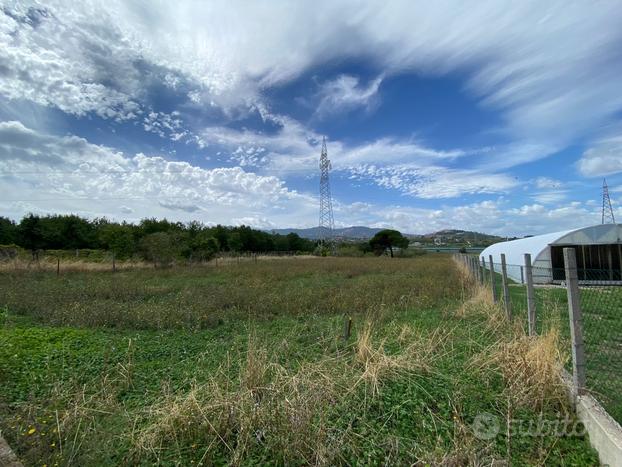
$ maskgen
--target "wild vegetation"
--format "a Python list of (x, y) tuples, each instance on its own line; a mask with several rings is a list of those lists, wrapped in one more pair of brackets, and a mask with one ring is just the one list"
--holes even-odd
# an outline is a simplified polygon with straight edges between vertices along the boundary
[[(529, 423), (572, 415), (556, 377), (558, 358), (555, 330), (535, 339), (526, 337), (520, 326), (508, 324), (500, 310), (446, 256), (428, 255), (414, 259), (364, 258), (296, 258), (202, 267), (60, 274), (17, 271), (0, 273), (0, 385), (0, 429), (26, 464), (93, 465), (130, 464), (188, 465), (349, 464), (489, 465), (503, 459), (515, 465), (589, 465), (598, 462), (584, 437), (520, 436), (507, 429), (513, 419)], [(499, 420), (499, 435), (485, 439), (475, 436), (473, 421), (486, 412)], [(352, 336), (344, 336), (347, 319), (352, 318)]]

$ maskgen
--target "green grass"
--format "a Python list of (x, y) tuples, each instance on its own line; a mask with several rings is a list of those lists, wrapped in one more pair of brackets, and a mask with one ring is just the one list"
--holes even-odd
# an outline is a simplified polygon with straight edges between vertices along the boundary
[[(594, 465), (598, 460), (583, 437), (506, 437), (504, 426), (510, 408), (515, 419), (533, 421), (564, 416), (570, 409), (555, 399), (531, 406), (512, 400), (503, 370), (485, 362), (495, 345), (515, 339), (513, 328), (493, 326), (487, 313), (457, 311), (472, 289), (446, 256), (431, 256), (414, 259), (341, 258), (278, 260), (216, 268), (129, 271), (117, 274), (97, 272), (67, 274), (58, 278), (49, 273), (4, 273), (0, 278), (0, 386), (0, 427), (4, 436), (27, 465), (112, 465), (117, 464), (206, 465), (376, 464), (444, 463), (458, 466), (507, 459), (513, 464)], [(488, 441), (475, 438), (471, 426), (475, 416), (485, 412), (498, 416), (502, 433)], [(347, 343), (342, 340), (344, 313), (353, 317), (353, 335)], [(367, 325), (371, 330), (369, 341), (365, 339)]]

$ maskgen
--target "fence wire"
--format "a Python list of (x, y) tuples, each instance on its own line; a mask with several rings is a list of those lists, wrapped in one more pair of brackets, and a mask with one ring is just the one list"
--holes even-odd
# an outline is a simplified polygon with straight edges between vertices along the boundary
[(580, 270), (579, 279), (580, 289), (579, 294), (583, 324), (583, 334), (586, 364), (586, 387), (601, 403), (611, 416), (622, 423), (622, 288), (610, 284), (618, 278), (609, 279), (611, 271), (595, 270)]
[[(622, 275), (619, 271), (578, 269), (579, 299), (582, 316), (586, 371), (586, 388), (603, 406), (614, 419), (622, 424)], [(534, 286), (534, 301), (536, 309), (535, 330), (536, 334), (543, 334), (553, 330), (558, 332), (562, 357), (567, 370), (572, 371), (570, 325), (567, 293), (564, 268), (532, 267), (532, 275)], [(528, 334), (527, 279), (524, 265), (506, 264), (507, 283), (512, 320), (520, 323)], [(504, 294), (501, 263), (494, 263), (494, 279), (496, 296), (500, 303), (504, 303)], [(490, 287), (490, 265), (487, 261), (484, 276), (485, 285)]]

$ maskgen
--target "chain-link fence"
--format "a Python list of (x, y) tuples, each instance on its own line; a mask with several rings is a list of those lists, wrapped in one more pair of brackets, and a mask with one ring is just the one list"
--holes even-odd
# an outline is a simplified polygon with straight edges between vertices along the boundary
[[(490, 289), (497, 301), (501, 303), (512, 321), (520, 323), (528, 334), (542, 334), (554, 329), (559, 333), (560, 347), (566, 368), (570, 373), (577, 371), (572, 358), (573, 345), (581, 345), (582, 361), (578, 362), (584, 372), (583, 389), (593, 395), (616, 421), (622, 424), (622, 284), (620, 271), (613, 270), (575, 269), (577, 295), (575, 300), (580, 319), (576, 325), (580, 326), (581, 342), (573, 342), (571, 330), (573, 315), (568, 301), (570, 284), (566, 277), (566, 269), (513, 264), (485, 261), (485, 267), (480, 258), (467, 256), (463, 261), (482, 284)], [(532, 317), (530, 321), (530, 307)]]
[(610, 271), (596, 270), (583, 270), (583, 277), (579, 273), (579, 284), (584, 280), (586, 285), (580, 285), (579, 300), (582, 316), (582, 323), (586, 370), (586, 387), (601, 403), (610, 415), (619, 422), (622, 422), (622, 288), (610, 285), (611, 281), (617, 279), (609, 279)]

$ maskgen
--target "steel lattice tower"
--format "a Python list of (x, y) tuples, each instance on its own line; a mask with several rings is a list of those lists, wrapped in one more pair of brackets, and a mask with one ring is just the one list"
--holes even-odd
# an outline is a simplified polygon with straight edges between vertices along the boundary
[(606, 179), (603, 179), (603, 189), (602, 212), (602, 224), (615, 224), (615, 219), (608, 190), (608, 185), (607, 187)]
[(323, 140), (319, 165), (321, 173), (320, 178), (320, 201), (319, 224), (319, 237), (320, 243), (328, 247), (332, 250), (334, 246), (334, 240), (333, 235), (334, 223), (331, 193), (329, 179), (329, 172), (331, 168), (331, 164), (328, 158), (326, 143), (326, 137)]

